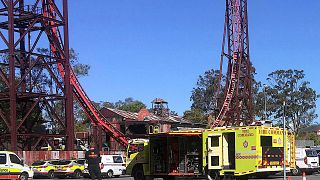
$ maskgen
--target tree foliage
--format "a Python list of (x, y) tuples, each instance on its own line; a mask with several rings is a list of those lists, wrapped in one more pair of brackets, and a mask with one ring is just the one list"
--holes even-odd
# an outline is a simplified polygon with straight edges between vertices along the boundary
[[(213, 115), (212, 118), (218, 114), (221, 106), (224, 100), (224, 96), (223, 92), (225, 87), (226, 79), (225, 75), (221, 74), (221, 81), (219, 82), (220, 71), (218, 70), (210, 69), (203, 74), (199, 76), (196, 85), (193, 89), (190, 99), (192, 102), (191, 110), (187, 110), (185, 113), (187, 114), (186, 118), (200, 118), (198, 117), (205, 118), (200, 122), (206, 123), (209, 115)], [(252, 88), (253, 100), (254, 105), (257, 102), (256, 98), (258, 98), (256, 95), (262, 83), (256, 81), (254, 77), (255, 73), (255, 69), (252, 65), (251, 67)], [(192, 121), (199, 122), (199, 119), (194, 119), (196, 120), (188, 119)], [(254, 109), (254, 111), (260, 111), (260, 109)], [(200, 112), (202, 114), (200, 117)]]
[[(288, 122), (287, 122), (296, 134), (299, 132), (299, 129), (308, 126), (312, 124), (317, 115), (315, 112), (316, 106), (316, 100), (319, 96), (314, 89), (310, 87), (310, 83), (305, 80), (305, 75), (303, 70), (294, 70), (290, 69), (288, 70), (278, 70), (273, 72), (268, 75), (268, 84), (265, 90), (265, 94), (263, 90), (258, 94), (260, 105), (264, 103), (264, 97), (266, 94), (267, 104), (267, 117), (273, 119), (278, 123), (282, 123), (283, 113), (283, 102), (286, 102), (285, 116)], [(261, 116), (261, 113), (256, 115)], [(259, 108), (262, 109), (261, 105)]]
[(192, 109), (185, 111), (183, 115), (183, 118), (191, 121), (195, 123), (201, 123), (206, 124), (207, 122), (207, 117), (204, 112), (200, 109), (196, 108), (192, 108)]
[(101, 105), (103, 107), (110, 108), (114, 108), (119, 109), (124, 111), (135, 112), (139, 112), (141, 109), (146, 108), (146, 105), (140, 101), (136, 100), (135, 100), (131, 97), (127, 98), (124, 101), (120, 100), (114, 103), (110, 102), (102, 102)]
[(297, 134), (296, 139), (299, 140), (313, 140), (315, 145), (318, 146), (320, 145), (320, 139), (319, 134), (318, 136), (316, 132), (308, 132), (310, 133), (303, 132), (305, 133), (301, 133)]
[(222, 84), (224, 84), (224, 77), (222, 77), (223, 81), (219, 84), (218, 85), (219, 74), (219, 70), (214, 70), (212, 69), (207, 71), (204, 74), (199, 76), (196, 85), (197, 86), (193, 88), (191, 98), (192, 104), (191, 109), (197, 109), (193, 112), (195, 112), (199, 113), (200, 111), (199, 110), (204, 113), (207, 114), (211, 112), (216, 108), (217, 108), (217, 105), (219, 98), (216, 97), (219, 86), (222, 88)]
[[(79, 54), (72, 48), (70, 48), (69, 53), (69, 57), (70, 63), (77, 77), (80, 78), (89, 74), (90, 66), (86, 64), (83, 64), (79, 62)], [(89, 121), (85, 116), (85, 114), (82, 108), (79, 103), (75, 100), (74, 101), (74, 116), (76, 121), (75, 122), (76, 131), (78, 131), (82, 129), (85, 129), (83, 121), (89, 122)], [(54, 105), (53, 105), (56, 112), (62, 117), (63, 117), (64, 108), (63, 103), (62, 101), (56, 101)], [(52, 79), (46, 75), (48, 74), (43, 74), (43, 75), (39, 77), (41, 78), (40, 82), (46, 86), (52, 84), (51, 80)], [(37, 50), (40, 54), (49, 55), (51, 53), (49, 49), (45, 48), (38, 48)]]

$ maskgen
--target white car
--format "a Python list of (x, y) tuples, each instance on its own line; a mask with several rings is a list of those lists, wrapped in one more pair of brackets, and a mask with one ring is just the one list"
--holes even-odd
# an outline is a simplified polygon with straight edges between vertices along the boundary
[[(125, 164), (124, 159), (122, 155), (101, 155), (101, 164), (100, 162), (101, 173), (102, 177), (106, 177), (109, 178), (114, 177), (118, 177), (125, 174)], [(84, 177), (89, 177), (90, 175), (88, 169), (87, 170), (88, 165), (86, 162), (85, 167), (85, 169), (83, 173)]]
[(291, 170), (292, 174), (295, 175), (301, 175), (302, 172), (310, 173), (317, 172), (319, 168), (319, 161), (318, 156), (316, 150), (309, 148), (296, 148), (296, 169)]
[(0, 151), (0, 178), (3, 179), (14, 179), (25, 180), (33, 178), (34, 172), (33, 174), (32, 168), (25, 164), (23, 162), (15, 153), (8, 151)]

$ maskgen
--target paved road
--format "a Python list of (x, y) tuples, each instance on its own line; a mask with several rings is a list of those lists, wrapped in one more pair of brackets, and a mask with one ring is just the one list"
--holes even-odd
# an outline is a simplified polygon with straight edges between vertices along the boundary
[[(320, 180), (320, 174), (316, 174), (314, 175), (307, 175), (307, 180)], [(254, 179), (257, 180), (283, 180), (283, 177), (281, 176), (274, 176), (270, 177), (266, 179)], [(110, 180), (133, 180), (133, 178), (132, 177), (124, 176), (123, 177), (117, 178), (113, 178)], [(291, 180), (302, 180), (302, 177), (300, 176), (291, 176)], [(91, 180), (89, 179), (78, 179), (81, 180)], [(156, 178), (158, 179), (154, 179), (157, 180), (161, 180), (161, 178)], [(50, 179), (45, 179), (48, 180)], [(58, 180), (60, 179), (55, 179)], [(69, 180), (71, 179), (66, 179)]]

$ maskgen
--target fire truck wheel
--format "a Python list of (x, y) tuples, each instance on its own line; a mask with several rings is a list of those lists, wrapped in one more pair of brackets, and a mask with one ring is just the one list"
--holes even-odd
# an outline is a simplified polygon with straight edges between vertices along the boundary
[(220, 180), (220, 173), (217, 171), (209, 171), (209, 172), (207, 176), (207, 180)]
[(134, 168), (134, 170), (133, 174), (134, 180), (146, 180), (146, 178), (144, 174), (143, 167), (142, 166), (138, 166)]

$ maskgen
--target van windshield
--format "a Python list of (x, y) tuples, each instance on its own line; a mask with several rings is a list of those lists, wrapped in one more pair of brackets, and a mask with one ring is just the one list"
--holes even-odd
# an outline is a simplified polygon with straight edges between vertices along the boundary
[(314, 150), (306, 150), (306, 156), (309, 157), (317, 157), (317, 152)]

